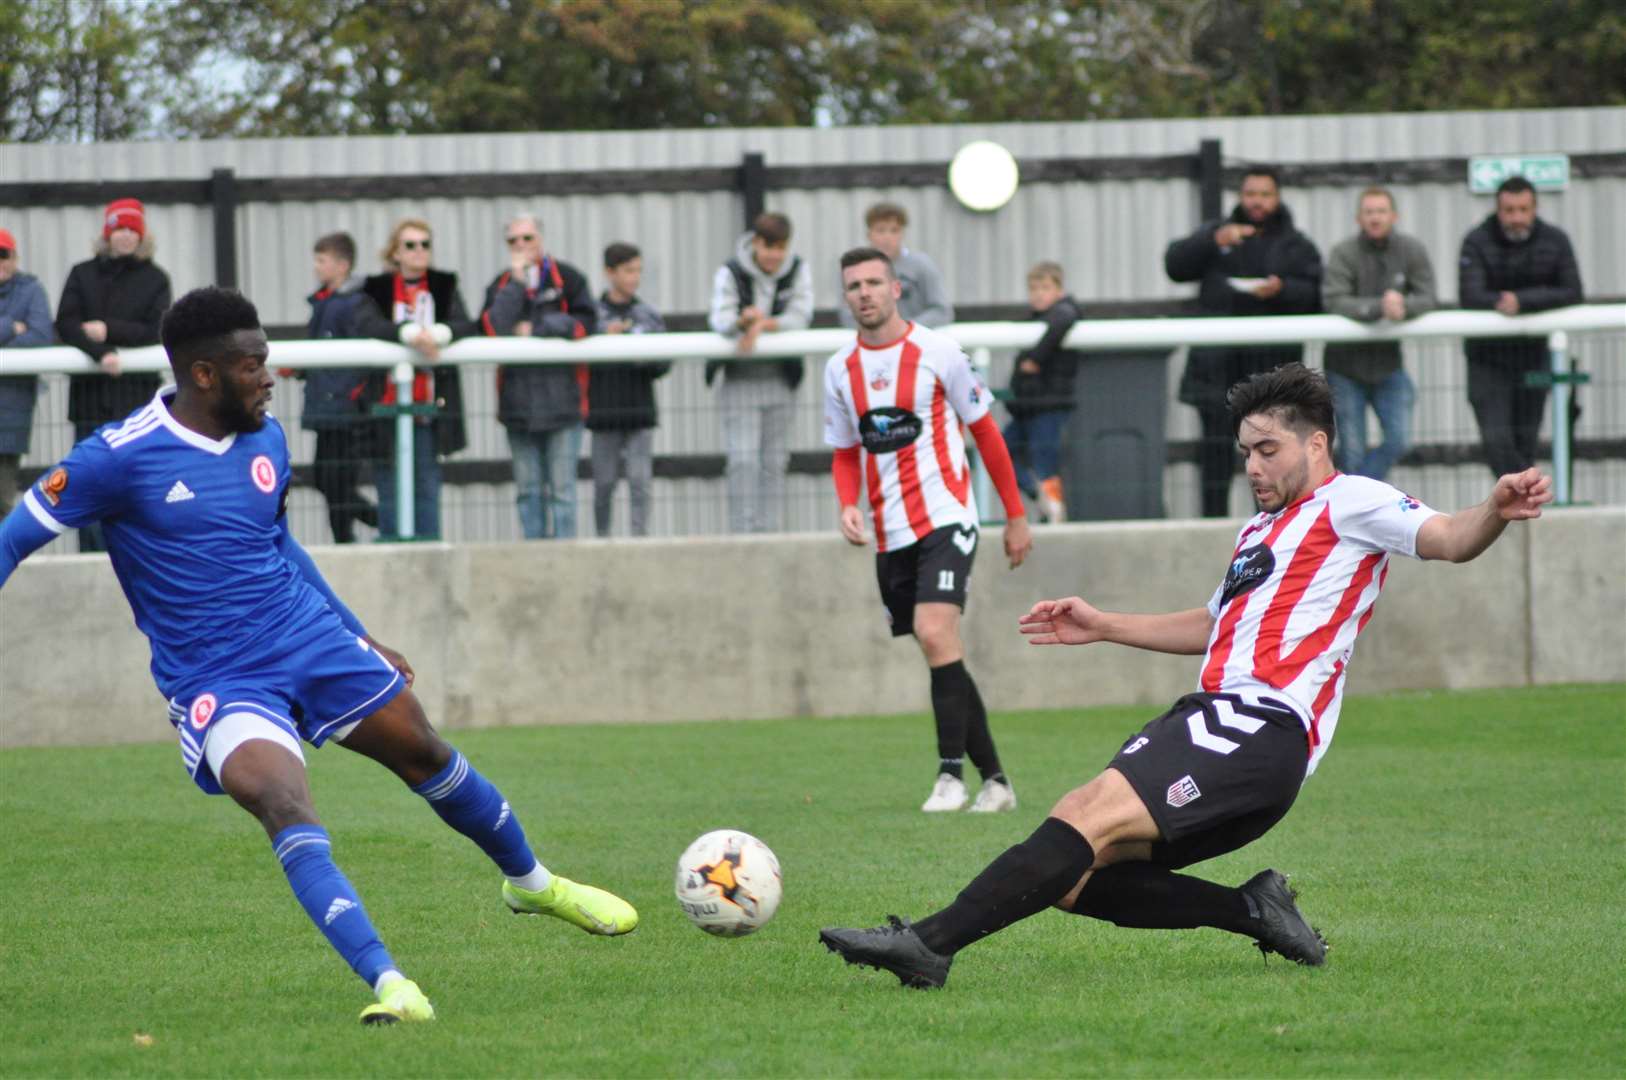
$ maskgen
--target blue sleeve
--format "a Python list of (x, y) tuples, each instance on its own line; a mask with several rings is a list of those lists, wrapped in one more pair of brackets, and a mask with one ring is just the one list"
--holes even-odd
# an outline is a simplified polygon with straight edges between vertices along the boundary
[(368, 636), (362, 623), (343, 603), (325, 580), (309, 555), (292, 536), (285, 515), (279, 521), (278, 549), (285, 559), (295, 567), (309, 584), (318, 592), (350, 631), (364, 638)]
[(36, 517), (25, 495), (25, 501), (19, 503), (0, 524), (0, 588), (2, 588), (12, 572), (27, 556), (48, 543), (58, 535), (58, 531), (49, 527)]
[(116, 454), (98, 434), (92, 434), (75, 446), (60, 464), (43, 474), (26, 492), (23, 502), (40, 524), (58, 534), (103, 520), (122, 509), (126, 487), (123, 466)]
[(39, 347), (52, 345), (54, 338), (53, 325), (47, 296), (44, 289), (37, 281), (33, 281), (27, 295), (23, 319), (26, 329), (8, 343), (13, 347)]

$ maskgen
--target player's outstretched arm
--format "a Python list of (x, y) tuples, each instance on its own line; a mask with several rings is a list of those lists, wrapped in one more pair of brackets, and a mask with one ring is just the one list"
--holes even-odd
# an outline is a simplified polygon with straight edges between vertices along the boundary
[(20, 500), (15, 508), (0, 524), (0, 587), (4, 586), (11, 573), (29, 555), (54, 539), (57, 533), (35, 518), (26, 505)]
[(1103, 612), (1077, 596), (1063, 599), (1041, 601), (1019, 619), (1020, 632), (1029, 637), (1030, 644), (1086, 644), (1103, 641), (1154, 651), (1186, 655), (1200, 655), (1205, 651), (1213, 625), (1213, 618), (1206, 608), (1160, 614), (1132, 614)]
[(1426, 521), (1418, 531), (1416, 545), (1418, 558), (1462, 563), (1474, 559), (1492, 545), (1510, 522), (1534, 519), (1541, 515), (1541, 506), (1553, 499), (1551, 478), (1536, 468), (1530, 468), (1520, 473), (1504, 475), (1498, 479), (1487, 499), (1480, 504), (1449, 515), (1439, 514)]

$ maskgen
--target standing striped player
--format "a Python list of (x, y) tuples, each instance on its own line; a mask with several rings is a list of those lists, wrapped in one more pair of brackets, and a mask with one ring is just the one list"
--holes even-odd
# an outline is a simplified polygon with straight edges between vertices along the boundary
[(161, 334), (177, 382), (123, 421), (100, 428), (26, 493), (23, 503), (0, 524), (0, 587), (23, 558), (69, 528), (102, 522), (114, 571), (151, 646), (153, 674), (179, 738), (183, 768), (206, 794), (228, 794), (263, 826), (296, 897), (329, 943), (378, 996), (360, 1015), (365, 1024), (431, 1020), (435, 1012), (417, 984), (405, 979), (381, 941), (352, 885), (333, 861), (330, 839), (312, 806), (301, 740), (317, 748), (331, 740), (392, 770), (451, 827), (473, 841), (502, 870), (501, 899), (515, 914), (552, 914), (596, 935), (627, 934), (637, 926), (637, 911), (619, 896), (551, 874), (535, 857), (517, 817), (501, 793), (433, 730), (412, 690), (413, 670), (401, 655), (377, 642), (333, 592), (288, 530), (286, 507), (292, 471), (283, 429), (267, 411), (273, 383), (266, 366), (268, 344), (253, 304), (235, 292), (207, 287), (185, 295), (164, 316)]
[(995, 750), (982, 700), (966, 666), (958, 627), (977, 546), (979, 521), (960, 424), (968, 424), (1007, 511), (1004, 548), (1012, 568), (1024, 561), (1033, 543), (1005, 441), (989, 412), (990, 396), (957, 343), (941, 334), (903, 319), (896, 310), (901, 288), (888, 257), (876, 248), (857, 248), (841, 256), (844, 298), (859, 327), (855, 341), (830, 357), (825, 370), (825, 441), (834, 448), (833, 475), (840, 506), (840, 532), (854, 546), (867, 545), (866, 515), (858, 506), (861, 488), (868, 488), (880, 592), (894, 636), (915, 635), (929, 666), (939, 754), (938, 776), (923, 811), (958, 811), (969, 798), (963, 778), (963, 758), (968, 753), (984, 780), (971, 811), (989, 812), (1015, 809), (1016, 799)]
[(1077, 597), (1038, 603), (1019, 623), (1034, 644), (1086, 644), (1103, 640), (1159, 652), (1204, 655), (1198, 688), (1129, 739), (1099, 776), (1064, 796), (1030, 838), (1004, 852), (941, 911), (914, 924), (892, 915), (889, 925), (868, 930), (826, 929), (820, 939), (849, 962), (889, 969), (908, 987), (941, 987), (958, 950), (1050, 906), (1138, 929), (1215, 927), (1253, 938), (1260, 948), (1312, 966), (1325, 962), (1326, 943), (1301, 915), (1281, 873), (1267, 869), (1235, 889), (1172, 871), (1240, 848), (1263, 835), (1285, 815), (1332, 740), (1354, 641), (1371, 617), (1392, 554), (1465, 563), (1487, 550), (1510, 522), (1535, 518), (1551, 496), (1550, 479), (1534, 469), (1501, 477), (1484, 503), (1451, 515), (1440, 514), (1381, 481), (1336, 473), (1329, 457), (1335, 427), (1331, 394), (1323, 377), (1294, 362), (1239, 382), (1228, 393), (1228, 406), (1259, 512), (1242, 528), (1225, 576), (1205, 607), (1158, 615), (1104, 613)]

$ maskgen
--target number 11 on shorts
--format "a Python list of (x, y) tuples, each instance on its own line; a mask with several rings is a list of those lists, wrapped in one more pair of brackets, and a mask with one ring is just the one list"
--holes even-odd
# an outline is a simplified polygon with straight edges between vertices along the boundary
[(939, 570), (937, 588), (939, 592), (952, 592), (954, 589), (954, 582), (955, 572), (950, 569)]

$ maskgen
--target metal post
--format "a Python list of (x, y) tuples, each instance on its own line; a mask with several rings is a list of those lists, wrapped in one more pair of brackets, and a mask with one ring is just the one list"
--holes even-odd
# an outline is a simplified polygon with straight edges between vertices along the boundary
[[(979, 517), (982, 521), (1001, 520), (990, 516), (992, 509), (996, 504), (994, 500), (992, 484), (984, 463), (979, 455), (976, 459), (973, 471), (973, 489), (979, 512)], [(973, 369), (985, 386), (988, 382), (991, 369), (991, 350), (986, 347), (979, 347), (972, 350), (970, 358)]]
[(1223, 217), (1223, 162), (1221, 141), (1217, 139), (1205, 139), (1200, 142), (1197, 164), (1201, 221), (1205, 222)]
[(224, 288), (236, 288), (238, 283), (237, 274), (237, 250), (235, 220), (238, 201), (235, 174), (231, 168), (212, 169), (209, 187), (212, 210), (215, 276), (215, 285)]
[(401, 410), (396, 417), (396, 460), (397, 534), (399, 539), (409, 541), (415, 538), (415, 479), (414, 474), (415, 452), (414, 442), (415, 430), (414, 416), (410, 410), (413, 403), (414, 366), (404, 361), (395, 366), (392, 377), (396, 388), (397, 405)]
[(1570, 415), (1571, 385), (1568, 369), (1568, 344), (1566, 331), (1556, 331), (1549, 334), (1547, 341), (1552, 375), (1552, 457), (1555, 505), (1568, 505), (1571, 501), (1571, 440)]
[(765, 209), (766, 175), (764, 154), (760, 153), (745, 153), (743, 157), (739, 173), (740, 190), (742, 194), (745, 219), (744, 225), (747, 230), (752, 228), (756, 219)]

